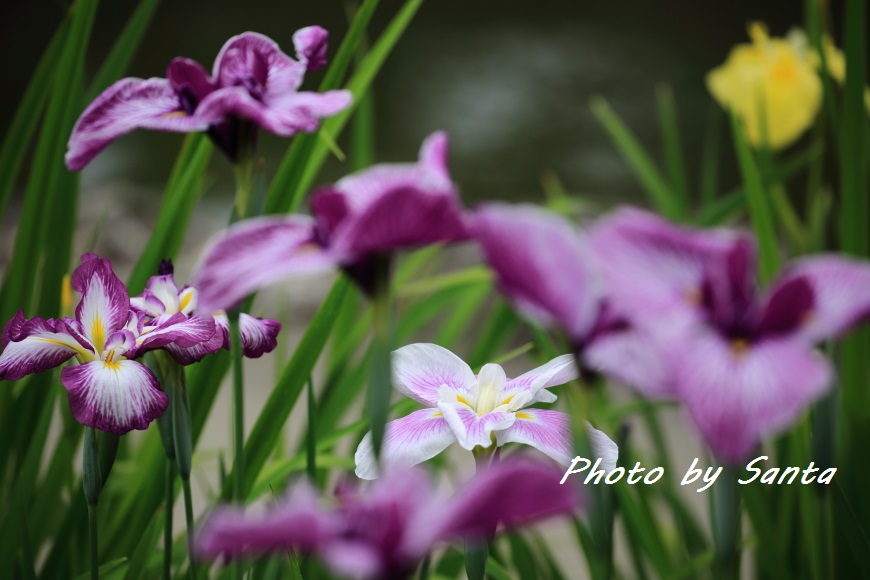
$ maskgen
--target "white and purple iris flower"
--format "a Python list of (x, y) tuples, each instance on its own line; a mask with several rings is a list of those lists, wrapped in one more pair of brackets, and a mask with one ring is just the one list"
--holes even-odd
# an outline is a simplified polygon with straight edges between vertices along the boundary
[[(161, 275), (150, 278), (144, 291), (141, 295), (131, 299), (131, 307), (153, 324), (158, 324), (169, 317), (179, 314), (189, 317), (196, 316), (199, 301), (197, 291), (194, 287), (186, 286), (179, 290), (174, 280), (171, 262), (164, 261), (161, 265)], [(275, 320), (256, 318), (242, 312), (239, 317), (242, 350), (246, 358), (258, 358), (274, 349), (277, 345), (277, 336), (281, 329), (281, 323)], [(216, 311), (211, 314), (217, 331), (210, 340), (187, 347), (176, 344), (169, 344), (164, 347), (179, 364), (188, 365), (199, 361), (207, 355), (215, 353), (222, 348), (226, 350), (230, 349), (229, 319), (224, 311)]]
[(291, 136), (299, 132), (311, 132), (317, 129), (322, 119), (336, 114), (350, 105), (353, 96), (347, 91), (330, 91), (323, 93), (298, 91), (306, 72), (324, 66), (328, 34), (323, 28), (314, 26), (298, 30), (293, 37), (296, 60), (285, 54), (274, 41), (258, 33), (247, 32), (227, 40), (215, 61), (211, 75), (197, 62), (183, 58), (174, 58), (167, 70), (167, 78), (128, 78), (117, 81), (94, 100), (81, 115), (70, 138), (65, 162), (71, 171), (81, 170), (113, 140), (138, 128), (176, 132), (206, 132), (234, 163), (238, 158), (241, 123), (260, 128), (280, 136)]
[[(569, 465), (573, 457), (570, 419), (567, 413), (528, 407), (537, 402), (551, 403), (557, 398), (547, 389), (576, 379), (578, 374), (573, 355), (561, 356), (538, 368), (512, 379), (507, 378), (501, 366), (487, 363), (476, 376), (467, 364), (449, 350), (433, 344), (412, 344), (396, 350), (392, 356), (393, 385), (400, 392), (422, 403), (427, 407), (387, 424), (380, 459), (381, 468), (409, 467), (430, 459), (457, 441), (465, 449), (496, 447), (513, 442), (532, 446), (563, 465)], [(602, 432), (587, 426), (594, 456), (602, 458), (602, 467), (608, 471), (616, 467), (618, 447)], [(373, 452), (370, 433), (364, 437), (355, 454), (357, 477), (374, 480), (378, 474), (378, 464)]]
[(436, 132), (423, 143), (418, 164), (378, 164), (314, 192), (311, 203), (313, 217), (298, 215), (261, 217), (243, 221), (231, 227), (206, 250), (194, 283), (199, 292), (200, 305), (211, 311), (228, 309), (252, 292), (288, 277), (342, 267), (365, 289), (370, 289), (372, 280), (370, 261), (373, 257), (431, 244), (462, 241), (468, 237), (456, 188), (451, 179), (447, 165), (447, 135)]
[(669, 370), (668, 393), (683, 402), (712, 450), (724, 461), (737, 464), (751, 456), (760, 440), (781, 431), (798, 419), (807, 406), (830, 389), (833, 375), (831, 365), (815, 346), (821, 341), (838, 336), (870, 316), (870, 263), (833, 255), (809, 256), (790, 264), (764, 293), (756, 289), (756, 249), (751, 237), (735, 232), (718, 231), (708, 232), (679, 227), (649, 213), (624, 208), (601, 220), (589, 233), (598, 254), (602, 255), (611, 299), (634, 323), (655, 333)]
[(244, 558), (286, 552), (291, 549), (317, 556), (337, 575), (355, 578), (404, 578), (412, 574), (419, 563), (438, 543), (462, 539), (485, 539), (500, 525), (515, 527), (533, 523), (554, 516), (575, 514), (582, 506), (582, 498), (572, 486), (559, 485), (560, 473), (550, 467), (525, 459), (508, 458), (478, 473), (450, 498), (439, 497), (426, 473), (419, 469), (388, 472), (365, 492), (358, 488), (343, 488), (338, 494), (338, 506), (318, 507), (316, 494), (306, 482), (297, 483), (283, 502), (260, 516), (247, 514), (240, 508), (226, 507), (217, 509), (206, 522), (197, 538), (197, 552), (201, 558)]
[(72, 288), (82, 295), (73, 318), (49, 319), (36, 318), (26, 319), (20, 310), (3, 330), (0, 359), (0, 379), (14, 380), (58, 366), (74, 357), (79, 364), (63, 367), (61, 381), (68, 392), (71, 412), (76, 420), (86, 426), (120, 435), (134, 429), (145, 429), (166, 410), (169, 401), (153, 373), (144, 365), (133, 360), (147, 351), (172, 345), (186, 349), (210, 340), (216, 332), (212, 318), (190, 317), (177, 313), (147, 324), (142, 317), (130, 308), (130, 299), (126, 288), (113, 272), (110, 261), (86, 253), (71, 278)]

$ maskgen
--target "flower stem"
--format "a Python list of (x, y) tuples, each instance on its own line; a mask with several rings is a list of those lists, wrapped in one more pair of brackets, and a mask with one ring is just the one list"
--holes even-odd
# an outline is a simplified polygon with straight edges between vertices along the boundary
[(372, 298), (374, 333), (372, 345), (370, 375), (368, 394), (369, 409), (372, 431), (372, 444), (376, 457), (380, 458), (380, 452), (383, 441), (392, 387), (391, 374), (392, 328), (392, 310), (390, 286), (390, 258), (387, 254), (376, 257), (373, 263), (374, 271), (374, 282)]
[(231, 342), (231, 353), (233, 372), (233, 435), (235, 459), (234, 464), (234, 476), (233, 499), (240, 504), (244, 499), (244, 397), (243, 358), (239, 322), (239, 312), (235, 310), (229, 313), (229, 318)]
[(88, 507), (88, 514), (90, 538), (90, 556), (91, 578), (96, 580), (99, 576), (99, 565), (97, 523), (97, 507), (98, 499), (102, 489), (103, 481), (101, 474), (97, 436), (94, 428), (88, 427), (85, 432), (83, 448), (83, 468), (82, 477), (84, 494)]
[(182, 481), (185, 509), (186, 522), (188, 533), (189, 567), (190, 577), (194, 580), (196, 580), (197, 576), (195, 561), (193, 556), (194, 534), (193, 536), (194, 524), (190, 478), (183, 478)]
[(173, 515), (174, 493), (174, 488), (175, 466), (174, 461), (168, 459), (165, 463), (165, 514), (164, 537), (164, 545), (163, 576), (165, 580), (171, 580), (172, 548)]
[(237, 134), (238, 144), (238, 158), (233, 167), (235, 175), (236, 190), (235, 203), (235, 217), (240, 220), (249, 217), (253, 186), (253, 177), (256, 130), (252, 123), (240, 121)]
[(714, 550), (714, 577), (723, 579), (736, 578), (739, 572), (740, 554), (738, 548), (739, 543), (740, 503), (737, 480), (738, 476), (734, 469), (726, 466), (717, 485), (712, 486), (711, 507), (711, 517), (713, 528)]
[(98, 533), (97, 512), (97, 504), (88, 504), (89, 535), (90, 537), (90, 576), (91, 580), (99, 580)]

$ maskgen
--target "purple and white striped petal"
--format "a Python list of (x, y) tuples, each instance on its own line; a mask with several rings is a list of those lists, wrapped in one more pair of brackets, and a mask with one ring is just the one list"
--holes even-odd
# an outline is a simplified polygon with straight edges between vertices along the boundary
[(169, 401), (167, 395), (161, 391), (157, 379), (146, 366), (130, 359), (110, 362), (98, 361), (63, 368), (61, 380), (69, 394), (70, 409), (75, 419), (81, 424), (104, 431), (122, 435), (134, 429), (145, 430), (152, 421), (161, 416), (166, 409)]
[(405, 395), (433, 408), (439, 401), (438, 390), (444, 385), (461, 394), (467, 394), (477, 379), (469, 366), (452, 352), (438, 345), (427, 343), (418, 343), (405, 346), (392, 352), (392, 381), (395, 388)]
[(301, 216), (267, 217), (245, 220), (231, 227), (217, 239), (213, 240), (206, 250), (195, 277), (194, 285), (199, 295), (199, 310), (203, 312), (215, 312), (232, 307), (252, 292), (291, 276), (323, 271), (334, 267), (335, 263), (331, 255), (317, 244), (312, 219)]
[(526, 392), (529, 396), (527, 405), (536, 402), (552, 402), (556, 400), (556, 396), (544, 389), (564, 384), (577, 379), (579, 375), (574, 354), (567, 354), (558, 357), (539, 367), (507, 381), (502, 393), (508, 396)]
[(298, 59), (306, 65), (307, 71), (314, 71), (319, 69), (327, 64), (326, 56), (328, 45), (328, 32), (320, 26), (310, 26), (296, 31), (293, 36), (293, 43)]
[(750, 457), (759, 441), (784, 429), (794, 422), (807, 407), (830, 388), (833, 373), (825, 358), (802, 341), (788, 338), (762, 340), (754, 344), (736, 341), (730, 343), (712, 331), (687, 338), (679, 352), (680, 360), (675, 363), (677, 392), (710, 447), (722, 460), (736, 465)]
[(82, 264), (76, 268), (71, 278), (72, 288), (81, 294), (81, 300), (76, 308), (75, 315), (84, 336), (100, 353), (103, 349), (109, 334), (124, 327), (128, 320), (130, 309), (130, 299), (126, 287), (115, 274), (108, 259), (102, 259), (94, 254), (84, 254), (81, 258)]
[(277, 336), (281, 329), (281, 323), (275, 320), (256, 318), (242, 312), (239, 317), (239, 323), (242, 349), (245, 357), (252, 358), (259, 358), (264, 354), (273, 351), (277, 345)]
[(23, 316), (23, 311), (19, 310), (4, 328), (2, 341), (3, 351), (0, 355), (0, 380), (17, 380), (27, 375), (40, 372), (60, 365), (78, 353), (87, 357), (94, 356), (91, 352), (87, 351), (69, 332), (63, 321), (51, 319), (46, 320), (38, 317), (27, 319)]
[(178, 364), (185, 366), (201, 361), (205, 356), (217, 353), (220, 349), (224, 347), (224, 333), (217, 327), (212, 337), (206, 341), (197, 343), (189, 347), (182, 347), (172, 343), (167, 344), (161, 348), (168, 352)]
[(650, 398), (670, 398), (674, 396), (674, 379), (671, 371), (667, 349), (673, 343), (675, 348), (680, 348), (681, 342), (652, 336), (643, 330), (635, 328), (612, 331), (600, 335), (583, 349), (583, 362), (585, 366), (619, 383), (634, 389), (644, 396)]
[(477, 446), (486, 448), (493, 444), (492, 432), (508, 428), (515, 423), (515, 414), (507, 412), (492, 412), (479, 415), (467, 405), (442, 401), (438, 403), (438, 408), (461, 446), (468, 450), (472, 450)]
[(574, 341), (582, 341), (594, 326), (601, 298), (592, 258), (585, 241), (569, 222), (557, 215), (530, 205), (487, 204), (477, 211), (472, 222), (473, 235), (480, 245), (487, 261), (495, 273), (499, 288), (523, 315), (545, 326), (557, 325), (565, 329)]
[[(456, 437), (438, 409), (421, 409), (401, 418), (387, 423), (381, 453), (381, 468), (391, 469), (409, 467), (430, 459), (456, 441)], [(378, 477), (378, 465), (374, 455), (371, 440), (371, 433), (367, 433), (355, 452), (356, 475), (362, 479), (374, 479)]]
[(65, 159), (67, 167), (72, 171), (80, 171), (113, 140), (138, 128), (179, 132), (201, 131), (208, 128), (208, 123), (186, 112), (178, 96), (166, 79), (153, 78), (148, 80), (129, 78), (118, 81), (108, 88), (89, 105), (78, 119), (70, 138)]
[(761, 314), (760, 330), (762, 334), (782, 334), (795, 333), (811, 342), (816, 342), (841, 335), (857, 324), (866, 321), (870, 315), (870, 262), (835, 255), (822, 255), (802, 259), (792, 264), (772, 288)]
[(215, 61), (212, 76), (220, 88), (233, 87), (243, 87), (255, 93), (257, 98), (264, 100), (288, 92), (295, 92), (301, 84), (305, 74), (305, 66), (286, 55), (273, 40), (259, 33), (246, 32), (231, 38), (224, 44)]
[(209, 342), (216, 333), (215, 323), (213, 317), (197, 315), (189, 318), (181, 313), (176, 313), (170, 316), (157, 319), (151, 323), (152, 327), (146, 327), (143, 333), (136, 339), (136, 347), (127, 354), (130, 359), (140, 356), (149, 350), (165, 347), (170, 344), (174, 344), (182, 348), (190, 348), (202, 343)]
[[(207, 72), (198, 62), (185, 58), (174, 58), (167, 68), (167, 78), (172, 88), (179, 97), (182, 106), (190, 115), (194, 112), (198, 103), (214, 90), (216, 86), (209, 77)], [(186, 104), (184, 99), (190, 99)]]

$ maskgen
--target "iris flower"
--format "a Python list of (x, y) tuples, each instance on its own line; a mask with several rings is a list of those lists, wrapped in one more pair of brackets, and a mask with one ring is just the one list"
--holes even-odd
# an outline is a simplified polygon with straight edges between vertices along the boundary
[(372, 290), (371, 259), (397, 250), (441, 242), (461, 241), (467, 237), (457, 192), (447, 169), (447, 136), (436, 132), (423, 143), (418, 164), (378, 164), (314, 192), (311, 204), (313, 217), (297, 215), (261, 217), (242, 221), (231, 227), (206, 250), (194, 283), (199, 292), (200, 305), (209, 311), (226, 309), (236, 304), (251, 292), (294, 275), (341, 267), (354, 277), (364, 289)]
[(645, 330), (633, 326), (611, 302), (607, 295), (600, 262), (590, 246), (586, 235), (561, 216), (531, 205), (486, 204), (476, 211), (471, 220), (472, 233), (494, 273), (497, 285), (505, 296), (523, 316), (541, 326), (559, 329), (565, 333), (572, 344), (585, 372), (598, 372), (647, 392), (662, 391), (667, 378), (664, 365)]
[(759, 441), (790, 426), (811, 402), (828, 391), (834, 374), (828, 361), (814, 346), (821, 341), (839, 336), (870, 315), (870, 264), (835, 255), (808, 256), (789, 265), (765, 292), (759, 292), (755, 284), (756, 252), (752, 237), (735, 232), (691, 230), (673, 225), (656, 216), (635, 210), (621, 210), (602, 220), (592, 231), (593, 244), (606, 264), (612, 299), (635, 324), (648, 328), (674, 326), (672, 331), (655, 333), (668, 369), (670, 393), (682, 401), (713, 451), (725, 461), (737, 464), (751, 455)]
[[(143, 294), (131, 299), (131, 307), (145, 317), (158, 321), (180, 313), (188, 317), (195, 316), (198, 305), (198, 293), (194, 287), (186, 286), (179, 290), (173, 278), (171, 263), (164, 262), (161, 267), (166, 273), (150, 278)], [(241, 312), (239, 319), (243, 354), (249, 358), (258, 358), (264, 354), (272, 351), (277, 345), (277, 336), (281, 329), (281, 323), (275, 320), (256, 318)], [(179, 364), (186, 365), (200, 361), (206, 355), (215, 353), (221, 348), (230, 350), (229, 322), (225, 311), (218, 311), (211, 314), (217, 331), (210, 340), (186, 348), (175, 344), (170, 344), (164, 347)]]
[(817, 71), (818, 59), (808, 47), (804, 33), (794, 33), (785, 38), (770, 38), (762, 23), (749, 24), (751, 43), (737, 45), (731, 51), (725, 63), (709, 72), (706, 79), (708, 88), (715, 99), (724, 107), (733, 111), (745, 124), (749, 141), (756, 145), (763, 145), (765, 138), (769, 147), (777, 149), (787, 146), (800, 136), (814, 121), (822, 103), (822, 83)]
[(358, 488), (341, 490), (335, 508), (318, 508), (314, 490), (305, 482), (296, 484), (285, 501), (260, 516), (246, 515), (240, 508), (220, 507), (205, 523), (197, 539), (197, 551), (202, 558), (258, 556), (269, 553), (285, 554), (289, 548), (317, 555), (338, 575), (356, 578), (404, 578), (412, 574), (419, 562), (440, 542), (463, 538), (483, 539), (501, 524), (512, 528), (554, 516), (573, 513), (581, 505), (576, 490), (559, 484), (560, 474), (553, 469), (528, 460), (507, 459), (479, 472), (448, 499), (436, 495), (431, 481), (421, 469), (390, 472), (364, 492)]
[(71, 412), (76, 420), (86, 426), (121, 435), (133, 429), (144, 429), (165, 411), (168, 401), (153, 373), (144, 365), (133, 359), (150, 350), (173, 344), (181, 348), (189, 348), (212, 338), (215, 333), (214, 321), (208, 318), (192, 317), (177, 313), (148, 324), (130, 308), (130, 298), (124, 285), (113, 272), (110, 261), (86, 253), (71, 279), (73, 289), (82, 295), (73, 318), (45, 319), (36, 317), (27, 320), (20, 310), (5, 327), (0, 341), (3, 351), (0, 357), (0, 379), (14, 380), (58, 366), (74, 357), (79, 364), (62, 368), (61, 380), (68, 392)]
[[(518, 377), (508, 380), (502, 367), (496, 364), (486, 364), (476, 376), (467, 364), (449, 350), (433, 344), (412, 344), (394, 351), (392, 359), (393, 385), (400, 392), (422, 403), (428, 407), (387, 424), (380, 460), (382, 467), (410, 467), (433, 457), (455, 442), (469, 450), (514, 442), (533, 446), (561, 464), (568, 465), (573, 457), (570, 419), (566, 413), (528, 407), (537, 402), (551, 403), (557, 399), (547, 388), (566, 383), (578, 377), (573, 355), (564, 355)], [(603, 459), (603, 468), (609, 471), (615, 467), (618, 451), (616, 445), (603, 433), (587, 425), (594, 455)], [(362, 439), (355, 456), (357, 476), (364, 479), (377, 478), (378, 466), (373, 453), (370, 432)]]
[(176, 132), (205, 131), (233, 162), (238, 161), (240, 132), (245, 123), (281, 136), (291, 136), (299, 132), (311, 132), (317, 129), (321, 119), (342, 111), (350, 104), (352, 97), (348, 91), (309, 92), (298, 90), (306, 72), (324, 66), (328, 32), (314, 25), (298, 31), (292, 36), (297, 58), (293, 59), (281, 51), (276, 43), (263, 35), (247, 32), (232, 38), (226, 42), (215, 61), (211, 75), (197, 62), (183, 58), (174, 58), (167, 70), (167, 78), (138, 79), (130, 78), (119, 80), (103, 92), (87, 107), (78, 120), (69, 141), (66, 163), (71, 171), (81, 170), (113, 140), (137, 128)]

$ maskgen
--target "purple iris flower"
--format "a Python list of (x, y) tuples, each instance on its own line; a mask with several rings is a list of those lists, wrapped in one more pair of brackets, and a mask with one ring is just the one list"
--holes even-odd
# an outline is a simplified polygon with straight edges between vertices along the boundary
[(182, 58), (173, 59), (167, 70), (167, 78), (128, 78), (117, 81), (94, 100), (81, 115), (70, 138), (65, 162), (71, 171), (81, 170), (113, 140), (137, 128), (177, 132), (205, 131), (233, 162), (238, 160), (241, 136), (254, 126), (281, 136), (291, 136), (299, 132), (311, 132), (317, 129), (321, 119), (337, 114), (350, 104), (353, 96), (347, 91), (330, 91), (323, 93), (298, 91), (306, 72), (324, 66), (328, 32), (319, 27), (313, 26), (297, 31), (293, 37), (296, 60), (283, 53), (275, 42), (260, 34), (249, 32), (233, 37), (224, 45), (215, 61), (211, 77), (198, 62)]
[(262, 516), (249, 516), (238, 508), (219, 508), (206, 522), (197, 538), (197, 551), (202, 558), (226, 557), (234, 558), (284, 552), (291, 548), (318, 556), (338, 575), (356, 578), (403, 578), (409, 576), (420, 562), (438, 543), (462, 538), (483, 539), (501, 524), (507, 527), (521, 526), (554, 516), (573, 513), (582, 505), (576, 489), (558, 484), (561, 474), (552, 468), (524, 459), (508, 459), (481, 471), (450, 498), (439, 497), (425, 472), (418, 470), (388, 472), (365, 492), (359, 488), (343, 489), (338, 495), (338, 505), (333, 508), (316, 508), (316, 495), (307, 483), (297, 484), (285, 501)]
[(622, 209), (601, 220), (591, 231), (592, 244), (604, 265), (611, 299), (638, 326), (647, 329), (656, 337), (668, 369), (670, 393), (682, 401), (713, 451), (724, 461), (737, 464), (752, 454), (760, 440), (786, 428), (798, 418), (807, 406), (830, 388), (833, 372), (828, 361), (814, 346), (820, 341), (840, 335), (870, 315), (870, 264), (834, 255), (810, 256), (789, 264), (767, 291), (758, 292), (755, 281), (756, 253), (753, 241), (748, 235), (723, 230), (708, 232), (679, 227), (644, 211)]
[[(560, 356), (539, 367), (514, 378), (507, 378), (502, 366), (487, 363), (476, 376), (469, 366), (449, 350), (433, 344), (410, 344), (392, 353), (393, 384), (398, 391), (422, 403), (427, 407), (387, 424), (380, 459), (381, 468), (410, 467), (435, 456), (455, 442), (467, 450), (514, 443), (530, 445), (563, 465), (569, 465), (574, 456), (569, 417), (564, 412), (530, 407), (537, 402), (553, 403), (557, 397), (547, 389), (577, 379), (578, 373), (573, 354)], [(602, 468), (609, 471), (616, 467), (618, 448), (606, 435), (587, 424), (593, 456), (603, 458)], [(374, 480), (378, 471), (369, 433), (362, 440), (355, 455), (357, 477)]]
[(561, 216), (532, 205), (485, 204), (470, 219), (473, 238), (478, 242), (502, 292), (520, 313), (537, 324), (562, 330), (573, 344), (584, 373), (598, 372), (650, 394), (664, 391), (668, 379), (666, 367), (655, 347), (655, 343), (644, 329), (635, 327), (612, 303), (607, 292), (600, 261), (594, 252), (586, 235)]
[[(142, 295), (130, 299), (131, 307), (147, 320), (154, 324), (180, 313), (187, 317), (195, 316), (198, 308), (198, 292), (194, 287), (186, 286), (179, 290), (174, 280), (171, 263), (164, 262), (162, 268), (166, 273), (150, 278)], [(275, 320), (256, 318), (244, 313), (239, 314), (239, 323), (243, 355), (249, 358), (258, 358), (274, 349), (277, 345), (277, 336), (281, 329), (281, 323)], [(206, 342), (201, 342), (189, 347), (171, 344), (164, 347), (179, 364), (186, 365), (201, 361), (206, 355), (215, 353), (222, 348), (226, 350), (230, 349), (229, 321), (224, 310), (210, 313), (216, 328), (214, 336)]]
[(133, 359), (148, 351), (173, 345), (186, 349), (209, 340), (215, 333), (215, 323), (210, 318), (190, 317), (177, 313), (148, 324), (130, 308), (130, 298), (124, 285), (113, 272), (110, 261), (86, 253), (71, 279), (72, 288), (82, 295), (73, 318), (51, 319), (34, 318), (26, 319), (20, 310), (7, 324), (2, 333), (0, 361), (0, 379), (14, 380), (58, 366), (75, 356), (78, 365), (64, 367), (60, 378), (68, 392), (71, 412), (77, 421), (89, 427), (121, 435), (133, 429), (144, 429), (165, 411), (169, 401), (153, 373), (144, 365)]
[(226, 309), (236, 304), (251, 292), (291, 276), (338, 267), (342, 267), (367, 290), (371, 284), (371, 260), (380, 255), (388, 255), (397, 250), (442, 242), (457, 242), (468, 238), (456, 187), (450, 177), (447, 166), (447, 135), (435, 132), (422, 144), (419, 163), (377, 165), (347, 177), (314, 193), (311, 203), (313, 218), (299, 215), (262, 217), (242, 221), (226, 230), (206, 251), (194, 283), (199, 292), (200, 305), (209, 311)]

